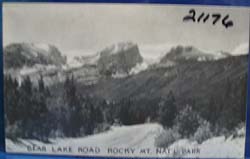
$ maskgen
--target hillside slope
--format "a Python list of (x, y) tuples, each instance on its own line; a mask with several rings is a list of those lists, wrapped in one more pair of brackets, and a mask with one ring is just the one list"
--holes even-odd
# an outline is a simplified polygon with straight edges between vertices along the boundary
[[(119, 100), (123, 98), (128, 98), (138, 99), (145, 98), (154, 99), (158, 97), (166, 97), (170, 90), (174, 92), (177, 102), (182, 103), (193, 98), (200, 98), (205, 101), (209, 96), (220, 97), (225, 91), (228, 83), (232, 84), (235, 89), (244, 87), (246, 83), (247, 69), (247, 56), (236, 56), (214, 61), (206, 61), (200, 62), (196, 61), (187, 61), (171, 67), (157, 67), (146, 70), (135, 75), (120, 79), (108, 78), (103, 78), (95, 85), (88, 87), (83, 86), (82, 91), (84, 93), (89, 93), (100, 98), (104, 98), (110, 100)], [(241, 99), (240, 92), (239, 93), (239, 99)], [(240, 91), (241, 89), (235, 90)]]

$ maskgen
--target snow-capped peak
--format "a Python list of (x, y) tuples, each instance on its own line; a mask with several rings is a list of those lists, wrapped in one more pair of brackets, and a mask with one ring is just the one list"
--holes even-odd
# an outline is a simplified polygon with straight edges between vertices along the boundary
[(177, 47), (173, 47), (169, 52), (168, 51), (165, 55), (161, 60), (163, 63), (170, 60), (172, 61), (185, 60), (190, 60), (205, 61), (216, 60), (230, 56), (229, 54), (222, 51), (218, 52), (211, 53), (209, 52), (203, 51), (192, 46), (175, 46)]
[(138, 63), (137, 65), (131, 69), (129, 73), (130, 75), (137, 74), (142, 71), (146, 70), (148, 68), (149, 64), (148, 65), (145, 61), (141, 63)]
[(42, 54), (46, 56), (48, 56), (50, 51), (51, 47), (53, 47), (53, 46), (49, 44), (38, 43), (34, 44), (36, 43), (24, 43), (22, 44), (26, 49), (30, 50), (31, 53), (36, 57), (39, 55), (37, 54)]
[(68, 58), (67, 61), (68, 66), (72, 68), (80, 67), (84, 65), (96, 65), (99, 58), (100, 58), (100, 54), (94, 54), (92, 55), (80, 56), (76, 56)]
[(232, 51), (231, 55), (236, 56), (241, 55), (248, 54), (249, 50), (249, 45), (246, 41), (246, 43), (243, 43), (238, 46)]
[(50, 44), (46, 44), (42, 43), (34, 44), (32, 43), (33, 46), (40, 49), (45, 50), (47, 52), (48, 52), (51, 46)]
[(101, 51), (101, 54), (105, 53), (103, 52), (110, 54), (116, 54), (122, 51), (127, 50), (137, 45), (131, 42), (119, 42), (119, 43), (111, 45), (112, 46), (107, 47)]

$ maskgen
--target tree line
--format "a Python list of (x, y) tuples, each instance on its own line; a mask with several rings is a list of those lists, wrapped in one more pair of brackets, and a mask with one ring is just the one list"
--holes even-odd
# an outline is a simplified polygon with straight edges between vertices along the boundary
[[(14, 140), (20, 138), (36, 139), (47, 143), (49, 138), (62, 137), (77, 137), (89, 135), (107, 130), (112, 125), (130, 125), (139, 124), (147, 122), (157, 122), (161, 124), (166, 128), (171, 128), (178, 126), (179, 133), (187, 137), (194, 134), (204, 121), (212, 126), (214, 131), (232, 130), (241, 122), (245, 122), (245, 107), (244, 98), (246, 93), (245, 85), (240, 85), (242, 92), (236, 90), (240, 87), (229, 81), (225, 82), (225, 92), (219, 97), (208, 97), (207, 104), (196, 99), (192, 99), (183, 106), (178, 106), (174, 93), (171, 90), (165, 98), (161, 97), (153, 99), (149, 99), (145, 98), (141, 99), (132, 97), (124, 98), (118, 101), (111, 101), (103, 99), (99, 99), (90, 95), (82, 95), (80, 90), (79, 84), (73, 75), (67, 76), (64, 82), (51, 86), (46, 86), (42, 75), (36, 84), (31, 81), (30, 77), (26, 77), (19, 83), (16, 78), (6, 75), (4, 76), (4, 95), (6, 134), (7, 137)], [(244, 83), (244, 81), (239, 81), (239, 83)]]
[(36, 139), (42, 141), (47, 142), (49, 137), (75, 137), (92, 134), (99, 123), (103, 122), (103, 117), (100, 109), (92, 104), (90, 98), (81, 96), (77, 93), (76, 85), (74, 77), (67, 77), (64, 83), (62, 95), (58, 96), (52, 95), (49, 87), (45, 86), (42, 75), (40, 78), (37, 85), (32, 83), (30, 77), (25, 77), (19, 85), (18, 80), (9, 76), (4, 76), (4, 97), (5, 113), (6, 136), (14, 140), (20, 138)]

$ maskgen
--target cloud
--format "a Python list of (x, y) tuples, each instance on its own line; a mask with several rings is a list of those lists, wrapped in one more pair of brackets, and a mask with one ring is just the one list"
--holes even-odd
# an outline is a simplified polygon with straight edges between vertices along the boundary
[(249, 50), (249, 44), (247, 43), (243, 43), (239, 45), (232, 51), (232, 53), (231, 54), (236, 56), (239, 55), (248, 54)]

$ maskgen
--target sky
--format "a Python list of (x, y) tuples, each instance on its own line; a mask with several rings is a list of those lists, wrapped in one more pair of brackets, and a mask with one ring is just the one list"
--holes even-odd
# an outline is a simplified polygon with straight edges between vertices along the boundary
[[(95, 53), (108, 46), (119, 42), (130, 41), (138, 44), (141, 52), (147, 56), (154, 56), (165, 52), (175, 45), (192, 45), (198, 48), (209, 52), (224, 51), (238, 53), (248, 48), (249, 40), (249, 9), (245, 8), (220, 7), (188, 6), (178, 5), (120, 4), (91, 4), (69, 3), (65, 4), (61, 3), (22, 3), (4, 3), (3, 8), (3, 45), (5, 46), (14, 42), (42, 43), (56, 45), (63, 54), (77, 54), (85, 55)], [(233, 27), (226, 29), (219, 21), (216, 25), (212, 25), (211, 19), (206, 23), (201, 23), (183, 22), (182, 20), (191, 8), (195, 9), (198, 16), (201, 12), (210, 13), (220, 13), (223, 15), (229, 14), (234, 23)]]

